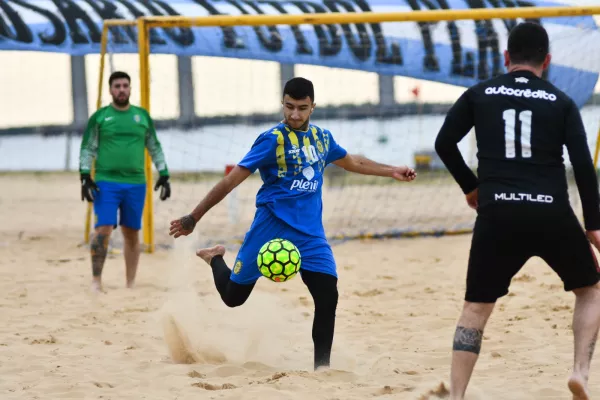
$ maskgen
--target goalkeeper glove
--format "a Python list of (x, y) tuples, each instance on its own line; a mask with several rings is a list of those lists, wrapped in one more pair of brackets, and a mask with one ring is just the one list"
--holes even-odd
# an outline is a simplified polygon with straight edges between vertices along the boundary
[(164, 201), (165, 200), (170, 197), (171, 191), (170, 184), (168, 181), (170, 176), (166, 175), (162, 175), (158, 179), (154, 188), (155, 192), (160, 186), (161, 190), (160, 195), (160, 199)]
[(81, 188), (81, 200), (86, 200), (89, 202), (93, 202), (95, 199), (96, 193), (99, 189), (96, 184), (90, 176), (89, 174), (81, 174), (80, 178), (82, 187)]

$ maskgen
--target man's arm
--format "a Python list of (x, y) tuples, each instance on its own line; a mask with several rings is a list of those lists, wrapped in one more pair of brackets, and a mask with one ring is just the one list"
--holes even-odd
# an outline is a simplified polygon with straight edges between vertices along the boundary
[(585, 227), (589, 231), (600, 230), (600, 198), (597, 177), (588, 145), (585, 131), (579, 110), (573, 101), (567, 113), (566, 122), (566, 138), (565, 142), (573, 169), (582, 205)]
[(334, 164), (348, 171), (365, 175), (371, 175), (385, 177), (391, 177), (398, 180), (405, 181), (412, 181), (416, 176), (415, 171), (405, 166), (403, 167), (396, 167), (384, 164), (378, 163), (361, 155), (345, 154), (347, 155), (342, 158), (332, 162)]
[(159, 197), (163, 201), (169, 198), (171, 194), (171, 189), (169, 181), (169, 173), (164, 155), (161, 144), (157, 136), (153, 121), (150, 115), (146, 111), (146, 115), (149, 125), (145, 138), (145, 145), (156, 168), (159, 172), (159, 178), (154, 187), (154, 191), (161, 189)]
[(258, 137), (250, 150), (232, 171), (213, 187), (191, 213), (177, 220), (171, 221), (171, 225), (169, 234), (176, 238), (183, 235), (187, 236), (193, 231), (196, 224), (209, 210), (221, 201), (236, 187), (262, 166), (273, 164), (276, 162), (277, 133), (281, 136), (281, 132), (266, 132)]
[(145, 141), (145, 145), (157, 170), (159, 171), (160, 176), (168, 176), (169, 174), (165, 158), (160, 141), (158, 139), (155, 128), (154, 123), (152, 119), (148, 113), (145, 113), (149, 123), (149, 127), (146, 133)]
[(236, 187), (249, 177), (253, 173), (248, 169), (238, 165), (233, 168), (231, 172), (217, 183), (200, 202), (190, 214), (177, 220), (171, 221), (171, 225), (169, 234), (176, 238), (183, 235), (187, 235), (192, 232), (196, 224), (208, 211), (219, 203)]
[(79, 168), (81, 184), (81, 199), (89, 202), (93, 202), (95, 198), (95, 193), (99, 189), (91, 177), (91, 171), (94, 160), (97, 156), (98, 144), (99, 129), (96, 118), (96, 112), (89, 119), (86, 129), (84, 132), (80, 148)]
[(468, 96), (470, 91), (466, 90), (449, 111), (435, 141), (435, 149), (440, 158), (456, 181), (465, 195), (473, 192), (478, 187), (478, 179), (468, 166), (462, 156), (458, 147), (458, 143), (463, 139), (473, 126), (473, 118)]
[(96, 120), (96, 113), (89, 118), (88, 123), (83, 135), (80, 147), (79, 170), (81, 174), (90, 174), (92, 168), (93, 162), (97, 155), (98, 145), (98, 126)]

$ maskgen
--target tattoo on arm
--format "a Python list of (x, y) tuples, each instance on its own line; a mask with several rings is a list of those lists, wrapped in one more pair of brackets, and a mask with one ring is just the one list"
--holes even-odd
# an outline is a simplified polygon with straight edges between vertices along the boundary
[(477, 354), (480, 352), (483, 333), (483, 331), (475, 328), (466, 328), (461, 326), (457, 326), (455, 333), (453, 345), (453, 351), (462, 351), (471, 352)]
[(195, 228), (196, 223), (195, 219), (190, 215), (186, 215), (180, 219), (180, 222), (183, 229), (187, 231), (191, 231)]
[(589, 354), (588, 352), (589, 361), (591, 362), (592, 359), (594, 354), (596, 342), (598, 337), (598, 332), (596, 332), (589, 346)]
[(98, 277), (101, 275), (107, 254), (108, 244), (109, 235), (101, 234), (96, 234), (91, 244), (91, 248), (92, 270), (94, 277)]

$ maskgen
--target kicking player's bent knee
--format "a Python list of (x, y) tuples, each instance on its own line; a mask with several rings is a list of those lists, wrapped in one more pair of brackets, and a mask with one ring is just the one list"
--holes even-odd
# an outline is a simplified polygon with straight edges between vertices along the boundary
[(231, 308), (239, 307), (240, 306), (244, 304), (246, 300), (246, 298), (235, 297), (231, 296), (222, 296), (222, 299), (225, 305)]
[(218, 286), (218, 290), (220, 294), (221, 298), (225, 305), (231, 308), (238, 307), (244, 304), (249, 297), (252, 291), (255, 284), (239, 284), (229, 279), (228, 279), (226, 283)]

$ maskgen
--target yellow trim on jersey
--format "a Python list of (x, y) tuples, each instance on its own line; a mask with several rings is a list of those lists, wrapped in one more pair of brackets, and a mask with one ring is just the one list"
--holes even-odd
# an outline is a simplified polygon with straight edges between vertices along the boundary
[(296, 163), (294, 167), (294, 175), (299, 174), (302, 170), (302, 166), (301, 151), (298, 138), (295, 132), (288, 129), (288, 137), (292, 146), (293, 150), (295, 150), (298, 152), (293, 153), (293, 158)]
[(323, 131), (323, 138), (325, 147), (325, 151), (327, 151), (328, 153), (329, 149), (330, 141), (329, 136), (327, 132)]
[(314, 139), (317, 150), (320, 156), (319, 159), (319, 165), (321, 169), (321, 170), (325, 168), (325, 157), (322, 156), (324, 152), (324, 148), (322, 143), (319, 138), (317, 129), (313, 126), (311, 130), (312, 131), (313, 139)]
[(271, 132), (277, 136), (276, 158), (278, 167), (278, 177), (284, 177), (287, 172), (287, 168), (285, 156), (285, 146), (284, 137), (282, 132), (278, 130), (273, 130), (275, 131)]

